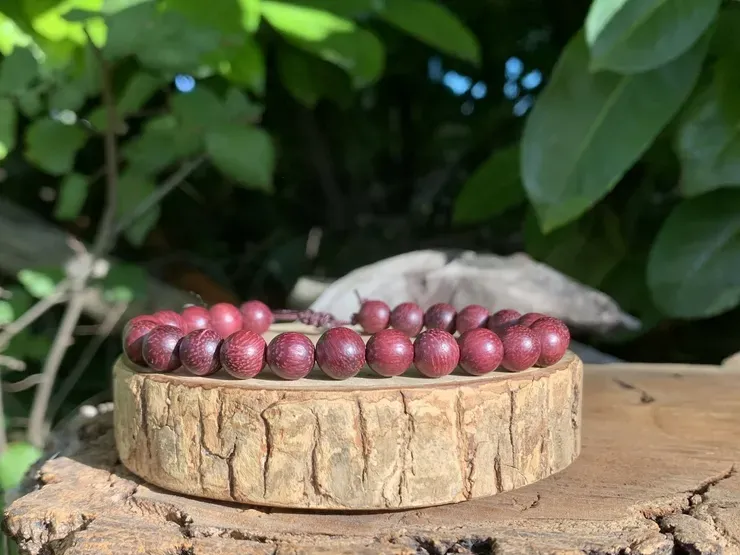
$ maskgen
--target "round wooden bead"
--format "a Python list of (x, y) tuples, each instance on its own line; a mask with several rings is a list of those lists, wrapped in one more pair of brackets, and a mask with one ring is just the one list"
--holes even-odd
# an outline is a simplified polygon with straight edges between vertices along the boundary
[(393, 328), (402, 332), (410, 337), (415, 337), (422, 330), (424, 323), (424, 312), (416, 303), (408, 302), (400, 304), (394, 308), (390, 315), (389, 323)]
[(237, 379), (248, 379), (254, 377), (264, 368), (266, 361), (266, 341), (259, 335), (249, 330), (238, 330), (224, 340), (220, 349), (220, 360), (224, 370)]
[(271, 309), (264, 303), (258, 300), (251, 300), (244, 303), (240, 306), (240, 311), (242, 318), (242, 329), (250, 331), (259, 334), (266, 332), (273, 323), (273, 315)]
[(152, 319), (162, 325), (172, 326), (179, 328), (184, 332), (186, 327), (184, 322), (181, 316), (176, 312), (169, 310), (163, 310), (156, 312), (152, 315)]
[(195, 329), (183, 337), (179, 345), (179, 356), (183, 367), (191, 373), (200, 376), (206, 376), (217, 372), (221, 367), (219, 356), (219, 351), (221, 342), (221, 338), (214, 330), (208, 329)]
[(428, 308), (424, 316), (424, 325), (429, 329), (440, 329), (448, 332), (449, 333), (454, 333), (455, 329), (456, 311), (454, 307), (446, 303), (438, 303)]
[(540, 345), (536, 334), (530, 328), (517, 324), (505, 328), (500, 337), (504, 348), (504, 356), (502, 362), (502, 366), (508, 370), (516, 372), (525, 370), (535, 365), (540, 355)]
[(517, 323), (522, 326), (529, 327), (535, 322), (542, 318), (546, 318), (546, 315), (539, 313), (534, 312), (530, 312), (523, 315), (518, 319)]
[(457, 342), (451, 334), (443, 330), (433, 328), (422, 332), (416, 339), (414, 346), (414, 364), (420, 373), (431, 378), (436, 378), (450, 374), (455, 369), (459, 362), (460, 352)]
[(401, 375), (412, 365), (414, 356), (414, 349), (410, 339), (404, 332), (394, 329), (385, 329), (374, 334), (368, 341), (366, 348), (366, 357), (367, 365), (379, 375), (389, 377)]
[(565, 354), (569, 346), (570, 340), (570, 333), (566, 324), (558, 319), (550, 317), (544, 317), (534, 322), (530, 328), (538, 338), (541, 348), (540, 355), (537, 361), (537, 365), (545, 367), (553, 365), (560, 361)]
[(267, 347), (267, 363), (272, 371), (281, 378), (288, 380), (295, 380), (306, 376), (312, 369), (314, 365), (315, 351), (314, 345), (309, 338), (299, 332), (285, 332), (274, 337)]
[(463, 333), (458, 339), (460, 350), (460, 367), (468, 373), (477, 376), (483, 375), (495, 370), (501, 364), (504, 354), (504, 348), (501, 339), (492, 331), (486, 328), (474, 328)]
[(471, 329), (485, 327), (489, 317), (489, 310), (480, 305), (470, 305), (465, 307), (457, 313), (456, 320), (456, 330), (461, 334)]
[(354, 321), (362, 327), (363, 331), (367, 334), (373, 334), (388, 327), (390, 319), (390, 308), (385, 302), (377, 300), (367, 300), (362, 302), (359, 312), (354, 317)]
[(234, 305), (227, 303), (217, 303), (211, 307), (209, 311), (210, 315), (212, 328), (224, 338), (229, 336), (242, 328), (242, 317), (240, 311)]
[(347, 327), (335, 327), (324, 332), (317, 342), (315, 354), (316, 361), (321, 370), (329, 377), (340, 380), (349, 378), (357, 374), (365, 364), (365, 344), (359, 334)]
[(496, 312), (490, 316), (487, 325), (488, 328), (494, 331), (507, 325), (507, 324), (514, 323), (521, 317), (521, 313), (512, 309), (503, 309)]
[(142, 352), (143, 345), (146, 335), (159, 325), (157, 322), (141, 317), (136, 317), (127, 323), (124, 329), (123, 336), (123, 350), (131, 362), (140, 365), (146, 365)]
[(155, 371), (164, 372), (171, 372), (178, 369), (181, 365), (179, 354), (179, 343), (183, 336), (182, 328), (166, 325), (161, 325), (154, 328), (145, 336), (142, 348), (142, 352), (143, 358), (148, 366)]
[(187, 333), (200, 329), (205, 329), (210, 327), (210, 315), (208, 309), (200, 306), (187, 306), (181, 312), (181, 318), (185, 327), (184, 331)]

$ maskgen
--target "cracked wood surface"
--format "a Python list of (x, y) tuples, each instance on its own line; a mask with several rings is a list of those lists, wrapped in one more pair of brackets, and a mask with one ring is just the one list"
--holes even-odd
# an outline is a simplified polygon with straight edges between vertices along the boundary
[(578, 457), (580, 442), (582, 363), (571, 352), (556, 366), (513, 374), (500, 372), (477, 378), (460, 372), (433, 381), (411, 371), (404, 376), (387, 379), (375, 376), (367, 367), (356, 377), (342, 381), (327, 379), (316, 368), (308, 380), (286, 381), (270, 377), (241, 381), (218, 375), (201, 379), (181, 373), (167, 374), (139, 373), (121, 358), (114, 368), (115, 425), (117, 446), (124, 466), (150, 483), (172, 491), (219, 500), (287, 508), (341, 510), (385, 510), (432, 506), (489, 496), (530, 484), (564, 469)]
[(564, 471), (524, 488), (487, 498), (433, 508), (357, 514), (257, 508), (175, 495), (146, 484), (125, 470), (115, 453), (112, 423), (106, 415), (79, 430), (83, 448), (79, 453), (46, 462), (39, 475), (37, 490), (15, 501), (6, 511), (4, 529), (27, 553), (67, 555), (151, 554), (156, 555), (365, 555), (516, 554), (663, 555), (687, 553), (702, 555), (740, 553), (740, 476), (734, 469), (740, 460), (740, 408), (737, 392), (740, 388), (740, 371), (711, 367), (631, 365), (587, 366), (584, 375), (583, 445), (580, 457)]

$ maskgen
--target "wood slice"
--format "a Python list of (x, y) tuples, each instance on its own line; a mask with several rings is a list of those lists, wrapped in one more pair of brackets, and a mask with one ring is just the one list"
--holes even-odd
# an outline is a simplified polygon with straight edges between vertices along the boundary
[[(220, 500), (277, 507), (341, 510), (385, 510), (440, 505), (489, 496), (530, 484), (564, 469), (580, 454), (582, 363), (570, 352), (556, 366), (513, 374), (499, 372), (477, 378), (458, 371), (433, 381), (411, 370), (401, 377), (380, 378), (366, 368), (350, 380), (336, 381), (324, 377), (316, 367), (306, 380), (284, 381), (266, 372), (255, 379), (240, 381), (220, 373), (204, 379), (179, 372), (168, 374), (140, 373), (122, 358), (114, 367), (115, 429), (117, 448), (124, 466), (148, 482), (179, 493)], [(279, 332), (300, 327), (279, 325), (265, 335), (267, 342)]]

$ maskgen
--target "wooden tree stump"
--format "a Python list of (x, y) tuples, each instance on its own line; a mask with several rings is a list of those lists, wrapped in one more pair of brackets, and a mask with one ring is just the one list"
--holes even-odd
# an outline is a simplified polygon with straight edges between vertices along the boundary
[(121, 465), (115, 450), (112, 423), (106, 418), (95, 420), (78, 432), (84, 448), (75, 454), (47, 461), (38, 475), (38, 489), (15, 501), (5, 512), (4, 528), (27, 554), (100, 555), (146, 554), (155, 555), (438, 555), (446, 554), (507, 555), (529, 554), (662, 555), (689, 553), (696, 555), (731, 555), (740, 552), (740, 474), (735, 471), (740, 461), (740, 370), (709, 367), (607, 365), (586, 367), (584, 379), (583, 447), (580, 457), (561, 473), (511, 492), (452, 505), (404, 511), (353, 513), (298, 511), (252, 507), (170, 494), (135, 477)]
[[(438, 505), (489, 496), (536, 482), (567, 467), (580, 452), (582, 363), (571, 352), (556, 366), (517, 373), (498, 372), (477, 378), (459, 371), (437, 380), (427, 379), (412, 370), (400, 377), (380, 378), (366, 367), (358, 376), (339, 382), (324, 377), (316, 367), (306, 380), (284, 381), (269, 374), (241, 382), (220, 374), (202, 379), (180, 372), (169, 374), (140, 373), (120, 358), (114, 370), (116, 440), (123, 465), (150, 483), (180, 493), (220, 500), (278, 507), (341, 510), (388, 510)], [(296, 326), (278, 326), (265, 336), (268, 341), (279, 332)], [(310, 327), (307, 334), (316, 342), (320, 334)]]

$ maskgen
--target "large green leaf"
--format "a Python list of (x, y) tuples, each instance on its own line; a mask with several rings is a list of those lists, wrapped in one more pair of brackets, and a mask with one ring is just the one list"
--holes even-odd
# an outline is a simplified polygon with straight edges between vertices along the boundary
[(88, 177), (75, 173), (67, 174), (61, 184), (58, 197), (55, 207), (54, 216), (60, 220), (75, 220), (79, 215), (84, 205), (87, 198), (89, 182)]
[(257, 188), (269, 191), (272, 187), (272, 179), (275, 162), (274, 148), (270, 136), (260, 128), (248, 126), (226, 125), (211, 131), (206, 135), (206, 150), (211, 160), (216, 167), (245, 186)]
[(0, 94), (18, 95), (24, 92), (30, 85), (37, 75), (38, 69), (36, 60), (30, 51), (25, 48), (15, 48), (9, 56), (2, 60), (0, 67)]
[(191, 20), (200, 24), (217, 29), (225, 33), (239, 33), (242, 28), (241, 22), (242, 16), (242, 10), (238, 0), (222, 0), (218, 3), (217, 7), (201, 0), (166, 0), (165, 7), (183, 14)]
[(16, 140), (17, 113), (13, 104), (10, 99), (0, 97), (0, 160), (3, 160), (7, 155), (11, 151), (15, 148)]
[(83, 146), (87, 139), (87, 133), (79, 127), (72, 125), (66, 125), (49, 118), (44, 118), (35, 121), (30, 125), (25, 135), (26, 147), (25, 156), (37, 166), (47, 172), (54, 175), (60, 175), (71, 171), (77, 151)]
[(131, 168), (138, 174), (153, 175), (158, 173), (185, 157), (194, 154), (202, 148), (202, 132), (197, 132), (190, 128), (185, 127), (174, 117), (170, 115), (150, 120), (140, 134), (126, 144), (123, 150), (123, 154)]
[(583, 35), (579, 33), (566, 47), (554, 69), (551, 80), (537, 101), (526, 123), (522, 143), (522, 172), (524, 187), (537, 212), (541, 228), (548, 232), (577, 218), (611, 190), (626, 172), (645, 151), (682, 105), (695, 85), (705, 56), (707, 43), (704, 39), (682, 57), (656, 70), (640, 74), (620, 75), (608, 72), (589, 73), (588, 68), (588, 51)]
[(377, 80), (383, 72), (385, 62), (383, 45), (374, 34), (357, 26), (353, 21), (337, 16), (332, 13), (296, 4), (262, 0), (262, 16), (295, 45), (314, 54), (327, 61), (340, 67), (353, 77), (355, 86), (364, 87)]
[(313, 108), (320, 99), (327, 98), (333, 100), (342, 106), (346, 106), (352, 99), (352, 90), (347, 75), (338, 68), (328, 63), (293, 48), (281, 48), (278, 53), (277, 64), (281, 82), (284, 86), (297, 101), (309, 108)]
[(697, 195), (723, 186), (740, 186), (740, 105), (739, 90), (735, 86), (733, 74), (740, 75), (740, 70), (733, 59), (717, 65), (714, 81), (694, 99), (685, 114), (678, 132), (676, 143), (676, 150), (680, 159), (682, 171), (680, 185), (683, 194), (690, 196)]
[(96, 45), (101, 46), (106, 42), (107, 29), (101, 17), (91, 16), (85, 21), (72, 21), (65, 16), (71, 11), (88, 12), (93, 13), (99, 11), (103, 4), (103, 0), (64, 0), (49, 2), (35, 0), (25, 1), (27, 13), (29, 4), (36, 5), (30, 10), (32, 26), (35, 32), (48, 41), (56, 42), (67, 41), (78, 44), (85, 44), (87, 40), (85, 32), (86, 27)]
[(30, 45), (32, 41), (31, 37), (25, 32), (21, 28), (14, 20), (0, 13), (0, 54), (8, 57), (17, 46), (24, 47)]
[(262, 95), (264, 91), (266, 71), (264, 57), (259, 45), (252, 37), (246, 36), (244, 42), (237, 47), (228, 49), (220, 60), (220, 69), (223, 74), (234, 83), (246, 86), (256, 94)]
[(393, 0), (385, 2), (380, 14), (386, 21), (434, 48), (477, 65), (480, 61), (480, 47), (476, 38), (468, 28), (451, 12), (439, 3), (431, 0)]
[(623, 73), (644, 72), (661, 66), (685, 53), (701, 36), (714, 20), (722, 0), (593, 0), (585, 24), (585, 35), (591, 51), (591, 70), (605, 69)]
[(666, 220), (653, 244), (648, 263), (647, 279), (655, 304), (667, 315), (679, 318), (694, 318), (709, 317), (726, 311), (736, 306), (740, 300), (740, 190), (718, 190), (696, 198), (688, 199), (679, 204)]
[(243, 27), (248, 33), (253, 33), (258, 29), (261, 18), (260, 0), (238, 0), (242, 11), (241, 22)]
[(518, 145), (494, 152), (483, 164), (482, 163), (464, 185), (456, 199), (453, 214), (453, 222), (467, 224), (485, 221), (524, 201), (525, 197), (520, 178), (519, 158), (520, 154)]

